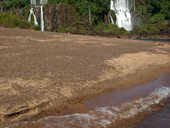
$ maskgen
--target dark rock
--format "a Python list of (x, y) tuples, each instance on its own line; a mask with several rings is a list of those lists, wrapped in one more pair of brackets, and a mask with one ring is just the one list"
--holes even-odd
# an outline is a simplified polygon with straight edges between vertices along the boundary
[[(59, 29), (70, 26), (75, 22), (77, 22), (79, 20), (79, 16), (76, 12), (75, 8), (73, 6), (66, 4), (47, 4), (49, 5), (45, 5), (43, 9), (44, 10), (44, 14), (45, 30), (48, 31), (58, 31), (58, 29)], [(35, 6), (34, 9), (35, 14), (39, 23), (40, 26), (40, 6)], [(31, 9), (27, 7), (27, 8), (24, 9), (24, 17), (28, 18), (29, 14), (29, 9)]]
[[(75, 10), (71, 5), (63, 4), (51, 4), (44, 7), (44, 16), (45, 26), (45, 30), (50, 31), (58, 31), (59, 27), (64, 27), (69, 26), (74, 23), (77, 19), (78, 16), (77, 15)], [(39, 14), (41, 13), (39, 12), (38, 12)]]

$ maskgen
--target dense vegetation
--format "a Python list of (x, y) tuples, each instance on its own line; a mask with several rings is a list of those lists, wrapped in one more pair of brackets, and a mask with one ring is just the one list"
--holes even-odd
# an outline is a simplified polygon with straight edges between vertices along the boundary
[(87, 19), (89, 20), (88, 16), (89, 14), (89, 10), (92, 14), (91, 19), (92, 24), (97, 24), (101, 22), (104, 22), (104, 16), (108, 14), (110, 5), (110, 0), (97, 0), (99, 1), (93, 0), (49, 0), (49, 3), (65, 3), (73, 5), (77, 11), (83, 19)]
[(170, 0), (138, 0), (136, 3), (137, 10), (136, 11), (142, 20), (142, 24), (141, 22), (140, 27), (137, 28), (137, 31), (140, 33), (148, 33), (146, 34), (153, 33), (157, 33), (169, 31), (169, 26), (170, 28), (168, 21), (169, 23), (170, 17)]
[(13, 28), (11, 27), (26, 28), (31, 28), (31, 26), (27, 21), (25, 18), (16, 16), (9, 13), (0, 13), (0, 26), (3, 27), (8, 27)]
[[(127, 34), (127, 33), (124, 29), (120, 29), (115, 26), (110, 24), (110, 21), (106, 17), (110, 12), (109, 7), (110, 9), (110, 0), (48, 0), (49, 4), (64, 3), (72, 5), (76, 10), (78, 14), (80, 17), (80, 24), (85, 24), (89, 26), (91, 30), (95, 30), (102, 33), (121, 34)], [(170, 0), (136, 0), (136, 10), (134, 16), (139, 20), (134, 20), (139, 22), (136, 26), (135, 24), (134, 32), (141, 33), (158, 33), (162, 32), (169, 31), (169, 25), (168, 21), (170, 20)], [(1, 11), (3, 6), (3, 10), (9, 10), (14, 9), (12, 10), (19, 9), (24, 8), (24, 7), (29, 5), (29, 0), (1, 0), (0, 3)], [(63, 31), (65, 29), (61, 28), (62, 32)]]
[(29, 5), (30, 0), (0, 0), (0, 6), (2, 7), (6, 10), (13, 8), (14, 9), (18, 8), (22, 8), (28, 5)]

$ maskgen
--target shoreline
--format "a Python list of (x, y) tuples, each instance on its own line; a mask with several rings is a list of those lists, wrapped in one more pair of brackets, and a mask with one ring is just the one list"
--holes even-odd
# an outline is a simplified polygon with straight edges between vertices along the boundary
[[(1, 60), (8, 60), (0, 63), (1, 72), (0, 83), (2, 93), (1, 104), (1, 109), (0, 116), (6, 120), (3, 124), (14, 122), (21, 120), (33, 120), (53, 114), (61, 115), (65, 113), (64, 108), (68, 111), (74, 112), (72, 107), (76, 106), (76, 103), (81, 104), (84, 100), (110, 92), (132, 87), (136, 85), (146, 83), (164, 72), (170, 72), (170, 63), (169, 59), (170, 48), (168, 44), (161, 46), (155, 42), (135, 41), (124, 39), (120, 39), (101, 37), (87, 36), (67, 34), (43, 32), (45, 33), (26, 30), (12, 29), (0, 29), (0, 50), (2, 50)], [(6, 103), (4, 99), (10, 99)], [(12, 93), (7, 94), (8, 91)], [(14, 62), (12, 64), (8, 62)]]
[[(162, 74), (170, 72), (170, 67), (168, 64), (167, 66), (161, 67), (156, 67), (156, 68), (149, 71), (147, 70), (140, 71), (146, 73), (135, 74), (126, 78), (125, 80), (119, 80), (112, 85), (112, 87), (106, 88), (102, 88), (102, 90), (95, 90), (91, 92), (91, 89), (88, 90), (88, 95), (84, 96), (78, 96), (77, 98), (73, 99), (71, 99), (67, 101), (69, 103), (65, 103), (62, 105), (56, 110), (56, 108), (52, 109), (53, 110), (48, 110), (44, 112), (43, 112), (39, 115), (38, 115), (31, 119), (32, 120), (41, 118), (54, 115), (57, 116), (67, 115), (72, 114), (79, 112), (86, 112), (90, 110), (81, 106), (84, 104), (83, 102), (92, 98), (94, 98), (105, 94), (109, 94), (109, 93), (118, 91), (126, 89), (137, 86), (142, 85), (149, 82), (153, 80)], [(77, 106), (80, 106), (80, 110), (77, 111)], [(141, 78), (140, 80), (136, 81), (136, 79), (138, 79)], [(115, 87), (118, 86), (121, 85), (121, 87)], [(66, 112), (65, 109), (68, 109)], [(146, 75), (149, 74), (150, 72), (150, 75)], [(145, 77), (142, 76), (144, 75)]]
[(113, 126), (115, 127), (119, 127), (117, 128), (121, 127), (132, 128), (136, 128), (137, 125), (141, 125), (139, 124), (147, 119), (146, 118), (150, 117), (153, 113), (161, 111), (161, 108), (162, 110), (165, 106), (166, 108), (166, 101), (164, 100), (159, 103), (155, 105), (151, 106), (151, 111), (144, 111), (140, 113), (139, 113), (134, 116), (130, 118), (126, 119), (123, 120), (123, 122), (122, 124), (122, 120), (119, 120), (115, 123), (110, 125), (108, 128), (112, 128)]
[[(43, 111), (32, 117), (26, 118), (19, 121), (34, 121), (39, 120), (43, 118), (45, 118), (49, 116), (60, 116), (69, 115), (77, 113), (86, 113), (92, 110), (90, 109), (85, 106), (83, 102), (92, 98), (99, 97), (97, 96), (103, 95), (122, 90), (141, 85), (145, 84), (153, 80), (162, 74), (170, 72), (170, 66), (168, 65), (161, 67), (157, 68), (159, 67), (154, 68), (149, 71), (146, 68), (146, 71), (143, 70), (141, 71), (145, 73), (143, 74), (141, 74), (141, 73), (133, 75), (127, 78), (126, 79), (125, 81), (119, 80), (116, 85), (122, 85), (122, 87), (118, 88), (114, 86), (111, 88), (106, 88), (104, 91), (103, 89), (98, 91), (96, 90), (88, 95), (89, 96), (79, 96), (78, 98), (72, 99), (69, 100), (65, 102), (65, 101), (57, 107), (56, 107), (53, 109), (48, 109)], [(119, 122), (119, 120), (115, 122), (115, 123), (108, 126), (108, 128), (110, 128), (113, 126), (119, 127), (122, 126), (130, 127), (135, 125), (139, 123), (149, 116), (153, 114), (152, 113), (160, 110), (164, 107), (166, 106), (166, 101), (164, 100), (157, 104), (152, 106), (153, 112), (145, 112), (139, 113), (133, 117), (132, 117), (128, 119), (123, 119), (124, 123), (123, 124)], [(146, 76), (139, 80), (141, 81), (136, 81), (136, 79), (141, 78), (144, 74), (144, 76)], [(32, 128), (35, 126), (30, 125), (30, 128)], [(13, 123), (17, 122), (16, 121), (12, 122), (9, 124)], [(149, 73), (152, 73), (149, 75), (145, 75)], [(118, 106), (121, 105), (120, 103)]]
[[(106, 34), (102, 35), (103, 34), (92, 34), (78, 33), (62, 32), (57, 32), (45, 31), (45, 33), (58, 34), (67, 34), (81, 36), (86, 36), (106, 38), (110, 38), (123, 39), (128, 39), (133, 40), (133, 38), (137, 41), (138, 39), (137, 38), (141, 36), (145, 38), (153, 38), (153, 39), (155, 38), (158, 39), (156, 38), (160, 39), (158, 38), (163, 39), (170, 39), (170, 34), (168, 33), (151, 34), (139, 34), (141, 33), (135, 34), (132, 33), (128, 35), (116, 35), (108, 34), (110, 35)], [(10, 29), (8, 30), (12, 29), (15, 30), (19, 29), (17, 30), (31, 31), (41, 33), (41, 31), (36, 30), (32, 29), (28, 29), (12, 28), (0, 27), (0, 29)], [(154, 42), (159, 42), (157, 41), (151, 41)], [(144, 41), (146, 40), (142, 40), (140, 41)], [(163, 43), (165, 43), (164, 41)], [(146, 41), (147, 43), (147, 40)]]
[[(30, 121), (31, 120), (26, 120), (23, 122), (20, 123), (23, 124), (19, 127), (21, 128), (24, 126), (26, 126), (30, 128), (38, 127), (42, 126), (43, 128), (43, 122), (46, 124), (45, 122), (49, 122), (47, 124), (50, 126), (53, 124), (51, 123), (56, 121), (56, 124), (53, 125), (57, 127), (58, 122), (57, 118), (64, 118), (63, 120), (68, 117), (72, 117), (79, 120), (78, 118), (82, 119), (84, 115), (85, 116), (84, 119), (81, 120), (85, 122), (83, 122), (88, 124), (90, 123), (88, 119), (87, 122), (86, 122), (86, 115), (89, 119), (91, 115), (87, 116), (89, 114), (93, 114), (91, 113), (101, 111), (101, 114), (103, 114), (111, 114), (113, 112), (109, 113), (108, 111), (111, 111), (115, 109), (119, 108), (123, 110), (122, 117), (119, 113), (117, 114), (121, 117), (119, 120), (119, 117), (115, 117), (116, 119), (113, 118), (114, 122), (107, 126), (107, 128), (116, 127), (129, 127), (135, 126), (146, 119), (146, 117), (150, 116), (154, 113), (157, 112), (163, 108), (166, 107), (166, 101), (164, 98), (168, 98), (163, 96), (164, 97), (160, 102), (155, 101), (149, 105), (147, 102), (152, 102), (153, 101), (155, 96), (155, 100), (158, 98), (156, 94), (152, 99), (150, 96), (152, 96), (153, 92), (148, 96), (147, 94), (147, 97), (137, 97), (127, 102), (123, 102), (114, 106), (115, 105), (108, 106), (108, 105), (101, 107), (90, 108), (89, 110), (83, 110), (87, 107), (85, 106), (79, 106), (78, 110), (76, 110), (76, 108), (73, 108), (73, 112), (75, 110), (75, 112), (71, 113), (66, 113), (63, 115), (49, 114), (51, 115), (47, 116), (37, 119)], [(134, 108), (139, 109), (139, 113), (138, 111), (136, 114), (131, 113), (131, 108), (134, 109)], [(126, 118), (126, 111), (133, 115), (132, 116), (128, 117), (128, 115)], [(148, 109), (144, 108), (146, 107), (146, 104), (140, 104), (145, 102), (148, 104)], [(109, 116), (106, 116), (106, 121), (109, 120), (108, 117)], [(167, 88), (163, 86), (163, 87), (162, 90), (163, 89)], [(149, 97), (153, 100), (150, 100), (148, 99)], [(141, 101), (140, 100), (140, 98), (144, 99)], [(158, 93), (158, 95), (159, 95), (161, 96), (162, 95)], [(141, 111), (142, 107), (144, 110)], [(162, 89), (160, 87), (159, 90), (161, 90)], [(99, 114), (99, 119), (101, 115)], [(92, 128), (98, 128), (96, 127), (98, 126), (94, 127)], [(65, 126), (65, 123), (62, 125)], [(69, 127), (72, 128), (72, 125)], [(146, 99), (147, 99), (150, 101), (145, 100)], [(141, 102), (139, 105), (139, 103), (137, 102)], [(66, 122), (66, 126), (68, 125)], [(93, 122), (95, 123), (96, 120)], [(102, 124), (104, 125), (108, 124), (106, 123), (107, 124)], [(135, 113), (135, 109), (134, 111), (134, 113)], [(104, 111), (107, 113), (104, 113)], [(69, 121), (73, 119), (68, 120)], [(90, 128), (92, 127), (90, 126), (89, 126)], [(108, 94), (103, 94), (106, 95)], [(104, 119), (105, 121), (105, 118), (103, 118)], [(123, 120), (123, 124), (122, 122)]]

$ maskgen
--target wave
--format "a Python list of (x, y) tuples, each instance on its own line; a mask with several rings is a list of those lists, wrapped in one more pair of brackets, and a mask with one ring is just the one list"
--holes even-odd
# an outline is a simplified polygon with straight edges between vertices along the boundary
[(140, 98), (136, 100), (122, 104), (118, 106), (97, 108), (88, 112), (89, 113), (81, 114), (83, 113), (78, 113), (70, 115), (58, 116), (51, 116), (43, 118), (37, 121), (27, 122), (21, 122), (9, 127), (9, 128), (26, 126), (28, 125), (32, 126), (34, 125), (41, 126), (44, 128), (95, 128), (93, 127), (101, 128), (105, 128), (119, 120), (127, 119), (131, 118), (140, 113), (145, 112), (151, 112), (152, 110), (152, 106), (161, 103), (161, 101), (169, 97), (170, 95), (170, 87), (161, 87), (152, 92), (148, 96), (144, 98)]

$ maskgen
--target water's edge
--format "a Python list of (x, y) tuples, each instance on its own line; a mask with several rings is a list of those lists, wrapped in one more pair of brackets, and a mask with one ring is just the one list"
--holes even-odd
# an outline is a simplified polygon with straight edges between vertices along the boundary
[(169, 98), (167, 99), (166, 100), (166, 106), (161, 109), (160, 111), (155, 112), (143, 121), (139, 123), (134, 127), (137, 128), (170, 128), (170, 122), (169, 124), (170, 120), (170, 98)]
[[(16, 124), (10, 126), (11, 128), (20, 127), (24, 127), (31, 128), (35, 127), (48, 128), (54, 128), (52, 127), (59, 128), (80, 128), (78, 127), (85, 128), (103, 128), (107, 127), (111, 125), (115, 125), (115, 122), (117, 122), (117, 120), (121, 120), (128, 119), (133, 117), (139, 113), (146, 112), (152, 112), (152, 109), (153, 105), (157, 105), (161, 103), (163, 99), (167, 99), (170, 95), (170, 73), (168, 74), (163, 74), (153, 81), (146, 84), (137, 86), (127, 89), (115, 92), (113, 92), (109, 94), (102, 95), (92, 99), (84, 101), (84, 105), (89, 108), (90, 108), (90, 111), (86, 113), (77, 113), (69, 115), (59, 116), (52, 116), (46, 117), (36, 121), (24, 122), (20, 122)], [(141, 128), (142, 128), (142, 123), (140, 127)], [(162, 124), (163, 125), (166, 123)]]
[(148, 41), (152, 41), (161, 42), (170, 43), (170, 38), (147, 38), (141, 37), (137, 37), (135, 38), (131, 38), (129, 39), (135, 40), (139, 40)]

